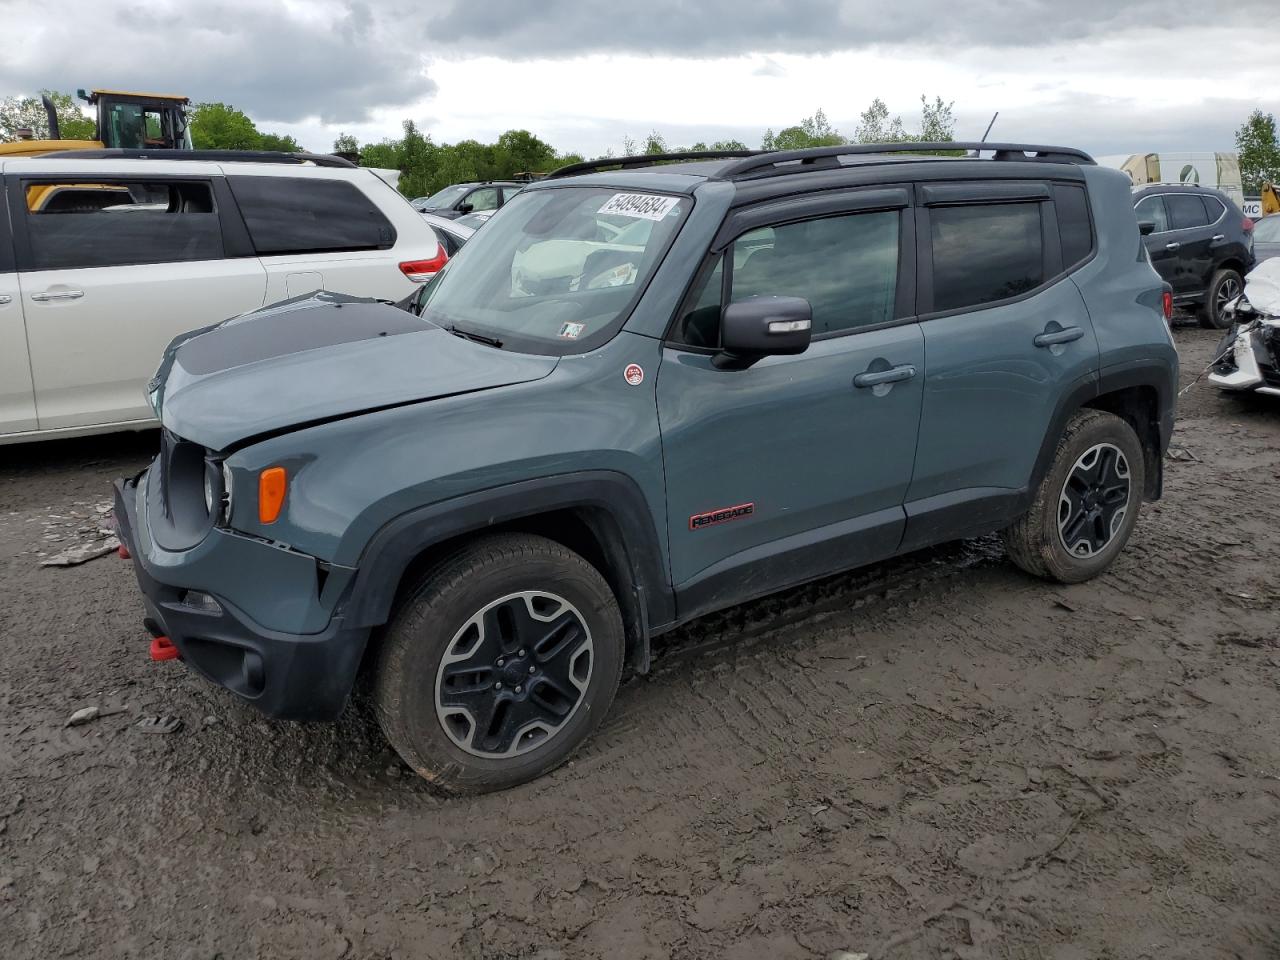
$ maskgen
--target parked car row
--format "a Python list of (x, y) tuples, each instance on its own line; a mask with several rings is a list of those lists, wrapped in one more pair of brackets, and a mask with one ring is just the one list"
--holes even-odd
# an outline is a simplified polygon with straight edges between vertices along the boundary
[(527, 184), (514, 181), (487, 181), (478, 183), (462, 183), (449, 186), (428, 197), (414, 198), (411, 203), (419, 212), (432, 214), (443, 218), (454, 219), (471, 214), (491, 214), (520, 192)]

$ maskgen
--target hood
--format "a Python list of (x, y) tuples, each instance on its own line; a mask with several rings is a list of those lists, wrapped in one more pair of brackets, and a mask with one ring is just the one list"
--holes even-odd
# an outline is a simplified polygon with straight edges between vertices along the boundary
[(1274, 317), (1280, 317), (1280, 258), (1272, 258), (1259, 263), (1246, 277), (1244, 294), (1245, 298), (1254, 309), (1261, 313)]
[(513, 353), (467, 340), (384, 302), (322, 292), (277, 304), (176, 338), (166, 351), (159, 372), (150, 385), (153, 406), (165, 427), (177, 436), (222, 451), (253, 437), (384, 408), (540, 379), (553, 371), (558, 358)]

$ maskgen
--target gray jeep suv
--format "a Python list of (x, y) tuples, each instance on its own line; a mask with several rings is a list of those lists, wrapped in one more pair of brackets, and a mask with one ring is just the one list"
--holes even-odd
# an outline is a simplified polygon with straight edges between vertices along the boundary
[[(161, 453), (146, 471), (116, 484), (116, 519), (142, 588), (153, 645), (272, 716), (316, 720), (338, 716), (362, 667), (370, 672), (376, 710), (388, 739), (418, 773), (451, 792), (494, 790), (533, 778), (561, 763), (603, 720), (625, 669), (647, 670), (650, 638), (710, 611), (945, 540), (1002, 531), (1013, 562), (1039, 577), (1074, 583), (1103, 572), (1129, 539), (1143, 501), (1158, 498), (1172, 424), (1178, 363), (1163, 313), (1166, 289), (1144, 255), (1126, 178), (1073, 149), (1016, 145), (895, 144), (770, 153), (629, 158), (573, 165), (529, 187), (502, 208), (407, 310), (325, 293), (249, 313), (174, 341), (150, 389), (164, 427)], [(975, 151), (965, 158), (910, 154), (959, 147)]]

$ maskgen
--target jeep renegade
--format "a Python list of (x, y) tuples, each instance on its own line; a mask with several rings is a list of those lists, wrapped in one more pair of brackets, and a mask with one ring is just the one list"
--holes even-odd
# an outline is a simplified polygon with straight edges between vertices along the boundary
[[(147, 628), (197, 672), (273, 717), (319, 720), (338, 716), (363, 665), (385, 735), (414, 770), (449, 792), (479, 792), (524, 782), (561, 764), (604, 719), (625, 667), (646, 671), (650, 638), (700, 615), (830, 574), (952, 539), (1002, 531), (1012, 561), (1033, 575), (1077, 583), (1106, 570), (1132, 534), (1143, 501), (1158, 498), (1174, 413), (1177, 358), (1166, 323), (1167, 290), (1145, 256), (1126, 177), (1069, 148), (953, 143), (831, 147), (789, 152), (614, 159), (570, 166), (515, 195), (405, 309), (326, 293), (297, 299), (188, 334), (171, 344), (151, 388), (163, 448), (148, 470), (116, 484), (115, 516), (145, 597)], [(962, 158), (911, 153), (969, 148)]]

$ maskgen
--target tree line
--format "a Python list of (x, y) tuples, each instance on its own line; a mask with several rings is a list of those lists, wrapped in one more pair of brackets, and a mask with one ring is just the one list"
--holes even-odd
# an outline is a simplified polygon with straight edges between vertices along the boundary
[[(527, 130), (508, 130), (490, 144), (470, 138), (453, 143), (437, 142), (410, 120), (404, 120), (402, 137), (361, 144), (353, 135), (341, 134), (333, 144), (334, 152), (358, 155), (361, 165), (393, 169), (401, 172), (400, 188), (408, 197), (426, 195), (453, 183), (478, 180), (505, 179), (544, 172), (585, 159), (579, 152), (562, 152)], [(834, 128), (821, 109), (792, 126), (764, 132), (759, 145), (764, 150), (787, 150), (850, 143), (952, 141), (955, 133), (954, 104), (936, 96), (931, 101), (922, 94), (918, 126), (911, 128), (878, 97), (862, 112), (851, 136)], [(251, 117), (232, 105), (205, 101), (194, 106), (190, 122), (194, 147), (201, 149), (267, 150), (293, 152), (304, 149), (293, 137), (259, 130)], [(1263, 182), (1280, 183), (1280, 147), (1275, 116), (1255, 109), (1235, 133), (1244, 192), (1255, 195)], [(47, 136), (47, 118), (39, 97), (7, 97), (0, 101), (0, 143), (16, 139), (18, 130), (29, 127), (37, 138)], [(747, 150), (748, 144), (734, 139), (676, 145), (656, 130), (638, 140), (625, 136), (616, 155), (654, 154), (692, 150)], [(94, 122), (69, 93), (43, 90), (53, 100), (64, 139), (92, 139), (95, 135)]]

